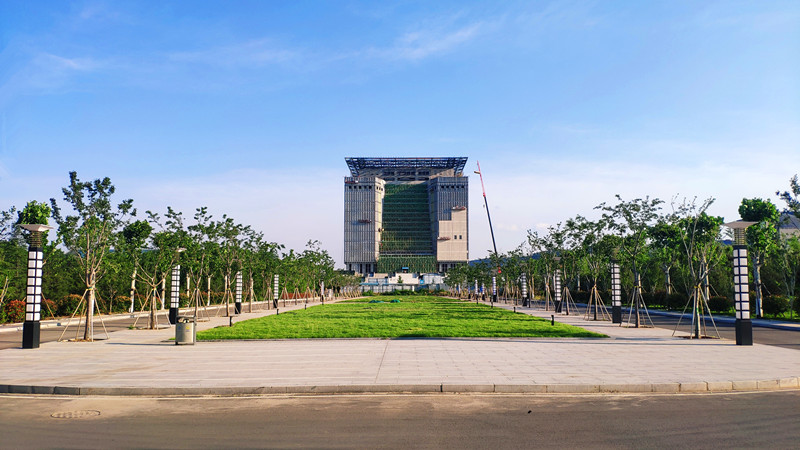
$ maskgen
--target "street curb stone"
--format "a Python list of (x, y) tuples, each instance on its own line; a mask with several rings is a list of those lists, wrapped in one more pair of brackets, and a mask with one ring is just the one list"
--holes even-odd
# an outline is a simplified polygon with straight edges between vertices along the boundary
[(800, 388), (800, 377), (775, 380), (751, 380), (724, 382), (703, 382), (640, 384), (497, 384), (427, 384), (345, 385), (316, 385), (237, 387), (81, 387), (59, 386), (0, 385), (0, 394), (90, 396), (220, 396), (224, 397), (292, 394), (359, 394), (366, 393), (381, 394), (450, 393), (499, 393), (522, 394), (582, 394), (605, 393), (627, 394), (632, 393), (657, 393), (661, 394), (791, 390)]

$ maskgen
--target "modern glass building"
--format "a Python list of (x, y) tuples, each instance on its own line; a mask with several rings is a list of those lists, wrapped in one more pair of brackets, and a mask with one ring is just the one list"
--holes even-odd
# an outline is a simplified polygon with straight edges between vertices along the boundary
[(467, 157), (426, 157), (422, 158), (345, 158), (351, 174), (344, 179), (344, 261), (347, 269), (360, 274), (406, 272), (419, 273), (446, 272), (450, 267), (468, 262), (468, 177), (462, 175)]

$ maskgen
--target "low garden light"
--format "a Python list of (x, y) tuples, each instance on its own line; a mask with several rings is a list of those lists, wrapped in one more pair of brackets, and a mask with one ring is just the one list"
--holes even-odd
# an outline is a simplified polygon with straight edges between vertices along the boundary
[(28, 255), (25, 320), (23, 324), (23, 333), (22, 348), (40, 348), (40, 327), (42, 292), (43, 249), (42, 232), (53, 229), (53, 227), (41, 224), (21, 224), (22, 228), (30, 232)]
[(733, 263), (734, 289), (734, 303), (736, 316), (735, 327), (736, 345), (753, 345), (752, 332), (752, 323), (750, 319), (749, 285), (748, 272), (748, 261), (746, 235), (746, 229), (757, 222), (740, 221), (723, 224), (734, 230)]

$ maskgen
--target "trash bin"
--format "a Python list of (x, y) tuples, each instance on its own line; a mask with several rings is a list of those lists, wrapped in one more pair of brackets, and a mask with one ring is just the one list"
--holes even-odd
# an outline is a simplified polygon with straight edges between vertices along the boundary
[(196, 338), (195, 316), (179, 316), (177, 319), (175, 341), (176, 345), (194, 345)]

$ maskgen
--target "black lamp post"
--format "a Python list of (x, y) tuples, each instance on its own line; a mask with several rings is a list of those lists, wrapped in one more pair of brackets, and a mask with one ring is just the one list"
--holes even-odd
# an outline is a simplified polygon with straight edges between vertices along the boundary
[(527, 298), (528, 294), (527, 289), (527, 280), (526, 275), (524, 272), (521, 274), (522, 294), (522, 306), (530, 306), (530, 304)]
[(170, 304), (169, 313), (169, 320), (170, 324), (175, 325), (177, 322), (180, 304), (180, 273), (181, 269), (180, 265), (176, 265), (172, 268), (171, 277)]
[(736, 345), (753, 345), (752, 330), (752, 323), (750, 319), (749, 285), (748, 272), (748, 259), (745, 230), (749, 227), (757, 222), (736, 221), (724, 224), (726, 226), (734, 230), (733, 262), (735, 306), (736, 317), (735, 324), (735, 329)]
[(42, 286), (43, 254), (42, 232), (53, 229), (53, 227), (41, 224), (22, 224), (21, 227), (26, 230), (30, 231), (28, 255), (27, 274), (26, 307), (25, 321), (23, 324), (23, 335), (22, 348), (39, 348), (40, 344), (40, 329)]
[(279, 284), (279, 274), (275, 274), (274, 276), (273, 291), (273, 304), (274, 308), (278, 309)]
[(621, 307), (622, 305), (621, 290), (620, 267), (613, 259), (610, 266), (611, 268), (611, 281), (612, 303), (612, 323), (622, 323), (622, 311)]
[(242, 287), (243, 283), (242, 276), (242, 272), (238, 270), (236, 274), (235, 295), (235, 314), (240, 315), (242, 311)]
[(553, 279), (554, 285), (554, 293), (555, 313), (562, 313), (562, 303), (561, 282), (560, 263), (561, 257), (555, 255), (554, 259), (556, 263), (556, 267), (554, 273)]

